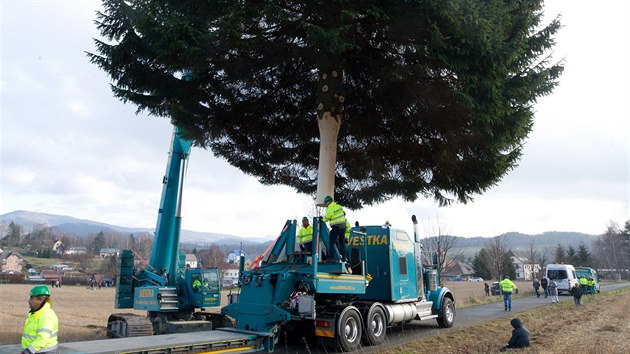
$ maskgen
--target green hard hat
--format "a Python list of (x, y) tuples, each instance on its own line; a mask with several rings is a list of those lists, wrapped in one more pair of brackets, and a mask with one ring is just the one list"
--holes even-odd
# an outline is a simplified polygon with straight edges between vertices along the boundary
[(45, 295), (50, 296), (50, 292), (49, 288), (45, 285), (38, 285), (34, 287), (33, 287), (30, 292), (30, 296), (34, 296)]
[(333, 200), (331, 196), (327, 196), (325, 197), (324, 197), (323, 201), (325, 204), (329, 202), (333, 202), (331, 201)]

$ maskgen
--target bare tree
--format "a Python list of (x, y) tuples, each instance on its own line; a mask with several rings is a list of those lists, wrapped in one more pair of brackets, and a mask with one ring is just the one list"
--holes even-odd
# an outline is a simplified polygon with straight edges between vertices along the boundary
[(446, 225), (441, 224), (439, 217), (438, 217), (432, 228), (429, 232), (430, 237), (428, 237), (426, 246), (428, 251), (437, 255), (438, 275), (440, 280), (444, 271), (448, 267), (450, 263), (460, 262), (466, 259), (465, 253), (461, 250), (454, 250), (458, 240), (457, 236), (448, 235)]
[(218, 245), (214, 244), (207, 249), (201, 250), (200, 249), (197, 253), (199, 259), (201, 263), (204, 268), (211, 267), (222, 267), (225, 263), (226, 254), (222, 251)]
[(153, 242), (153, 238), (147, 234), (145, 234), (136, 238), (135, 243), (133, 250), (135, 251), (136, 255), (141, 256), (143, 259), (148, 260), (150, 256)]
[(600, 267), (608, 269), (614, 269), (617, 274), (623, 274), (627, 276), (628, 271), (627, 271), (630, 266), (628, 258), (628, 246), (624, 238), (624, 233), (615, 222), (611, 222), (607, 228), (606, 232), (596, 240), (594, 242), (594, 252), (596, 255)]
[(505, 235), (501, 235), (492, 238), (488, 240), (486, 249), (487, 249), (490, 263), (488, 267), (492, 273), (493, 279), (501, 279), (501, 275), (507, 274), (509, 270), (505, 268), (506, 261), (506, 257), (509, 257), (509, 246), (507, 241)]
[(545, 272), (544, 274), (545, 267), (548, 262), (547, 255), (546, 253), (542, 252), (539, 258), (539, 260), (541, 267), (541, 273), (542, 271), (541, 277), (544, 276)]
[(526, 264), (530, 265), (532, 281), (534, 277), (535, 278), (539, 278), (539, 274), (540, 268), (544, 267), (541, 261), (541, 254), (535, 246), (534, 240), (532, 240), (527, 250), (526, 256), (527, 260)]

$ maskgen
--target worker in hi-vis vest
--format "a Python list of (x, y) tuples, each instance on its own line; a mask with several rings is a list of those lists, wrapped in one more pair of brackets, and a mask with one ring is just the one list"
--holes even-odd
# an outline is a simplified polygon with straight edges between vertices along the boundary
[(30, 309), (29, 314), (25, 322), (21, 341), (22, 353), (26, 354), (30, 354), (50, 352), (58, 352), (58, 320), (57, 316), (52, 308), (52, 302), (50, 298), (50, 289), (45, 285), (37, 285), (31, 289), (28, 302)]
[[(329, 222), (331, 228), (330, 235), (330, 247), (332, 248), (330, 251), (333, 260), (338, 262), (347, 260), (347, 251), (345, 239), (346, 223), (345, 213), (342, 206), (334, 202), (331, 196), (326, 196), (324, 199), (324, 203), (326, 210), (324, 218), (324, 222)], [(333, 245), (337, 245), (340, 259), (333, 250)]]
[(302, 225), (298, 231), (297, 238), (298, 243), (301, 251), (310, 253), (312, 250), (313, 226), (309, 224), (309, 221), (307, 217), (302, 217)]
[(512, 307), (512, 292), (517, 288), (515, 284), (510, 280), (509, 276), (505, 276), (503, 280), (499, 283), (504, 297), (504, 303), (505, 311), (511, 311)]

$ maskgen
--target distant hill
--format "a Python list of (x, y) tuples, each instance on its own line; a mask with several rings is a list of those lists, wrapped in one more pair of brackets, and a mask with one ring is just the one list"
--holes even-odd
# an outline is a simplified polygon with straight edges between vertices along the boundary
[[(20, 210), (0, 215), (0, 230), (6, 230), (11, 221), (23, 227), (25, 233), (29, 232), (36, 226), (40, 225), (50, 227), (55, 227), (65, 233), (82, 237), (100, 232), (110, 233), (114, 232), (119, 233), (132, 234), (147, 233), (151, 235), (154, 233), (154, 229), (142, 228), (132, 228), (114, 225), (90, 220), (80, 219), (68, 216), (43, 213)], [(262, 237), (243, 237), (234, 235), (208, 232), (199, 232), (187, 230), (181, 230), (181, 242), (194, 245), (203, 245), (215, 243), (227, 243), (231, 244), (246, 243), (262, 243), (270, 240)]]
[[(129, 234), (135, 234), (144, 233), (153, 234), (154, 230), (145, 228), (129, 228), (90, 220), (78, 219), (73, 217), (20, 210), (0, 215), (0, 238), (11, 221), (24, 227), (24, 232), (30, 232), (36, 225), (53, 226), (66, 233), (76, 235), (80, 237), (97, 233), (101, 231), (108, 233), (115, 232)], [(514, 252), (525, 252), (533, 241), (536, 249), (549, 255), (553, 254), (558, 244), (568, 247), (570, 245), (577, 249), (581, 241), (590, 248), (592, 242), (598, 236), (574, 232), (560, 232), (552, 231), (537, 235), (530, 235), (514, 232), (504, 234), (509, 245)], [(205, 246), (213, 243), (228, 244), (255, 244), (269, 242), (269, 238), (259, 237), (246, 237), (227, 234), (181, 230), (181, 242), (190, 245), (198, 245)], [(470, 257), (487, 245), (489, 237), (458, 237), (454, 250), (462, 250)], [(426, 245), (430, 238), (422, 241)]]
[[(541, 234), (531, 235), (514, 232), (506, 233), (498, 236), (504, 236), (507, 244), (514, 253), (526, 253), (532, 244), (537, 252), (541, 252), (549, 256), (554, 254), (558, 244), (562, 245), (566, 250), (571, 245), (576, 251), (580, 243), (584, 243), (587, 247), (591, 248), (593, 242), (600, 235), (594, 235), (575, 232), (567, 232), (549, 231)], [(472, 238), (457, 237), (453, 251), (462, 251), (471, 257), (482, 248), (486, 247), (490, 237), (470, 237)], [(432, 238), (427, 238), (423, 243), (432, 243)]]

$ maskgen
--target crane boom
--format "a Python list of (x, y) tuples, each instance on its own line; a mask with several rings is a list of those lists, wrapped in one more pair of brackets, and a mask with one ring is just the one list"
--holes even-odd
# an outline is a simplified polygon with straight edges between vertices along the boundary
[(175, 128), (173, 134), (171, 148), (165, 174), (163, 180), (163, 186), (161, 200), (159, 208), (154, 240), (149, 264), (157, 271), (168, 273), (168, 282), (174, 285), (177, 269), (178, 252), (180, 238), (181, 224), (181, 208), (184, 177), (186, 169), (186, 165), (192, 146), (192, 141), (181, 138), (181, 129)]
[(146, 268), (136, 268), (133, 250), (123, 250), (119, 258), (119, 265), (117, 273), (117, 286), (115, 307), (119, 309), (130, 308), (147, 311), (146, 317), (125, 313), (113, 313), (108, 320), (108, 335), (112, 337), (129, 337), (156, 334), (196, 331), (224, 326), (228, 320), (221, 314), (206, 312), (207, 308), (220, 306), (220, 295), (221, 291), (219, 271), (216, 267), (209, 268), (187, 267), (185, 263), (185, 255), (180, 249), (181, 217), (183, 186), (187, 163), (192, 146), (192, 141), (185, 139), (180, 128), (174, 127), (163, 185), (154, 239), (150, 258)]

